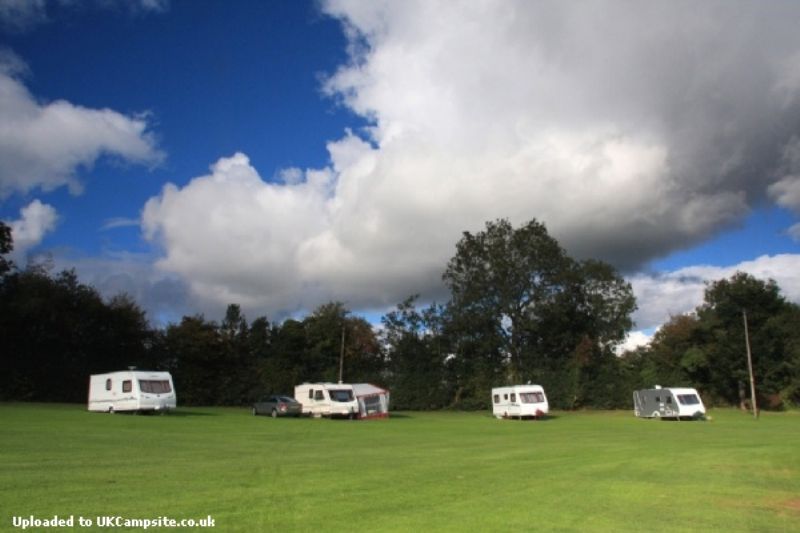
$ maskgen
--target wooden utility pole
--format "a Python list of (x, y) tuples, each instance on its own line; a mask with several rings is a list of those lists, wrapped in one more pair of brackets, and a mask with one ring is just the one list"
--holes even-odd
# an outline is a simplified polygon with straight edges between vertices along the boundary
[(343, 323), (342, 328), (342, 334), (339, 365), (339, 370), (338, 383), (343, 383), (343, 367), (345, 344), (345, 327)]
[(748, 324), (746, 310), (742, 309), (743, 316), (744, 328), (749, 376), (750, 380), (751, 398), (751, 402), (754, 416), (757, 420), (759, 416), (756, 396), (754, 375), (753, 372), (752, 357), (749, 337)]

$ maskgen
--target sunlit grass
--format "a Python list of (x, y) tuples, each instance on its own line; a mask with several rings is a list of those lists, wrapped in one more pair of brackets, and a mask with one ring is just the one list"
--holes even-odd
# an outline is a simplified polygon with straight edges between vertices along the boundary
[(485, 413), (397, 413), (390, 420), (346, 421), (252, 417), (246, 409), (182, 409), (168, 416), (139, 416), (87, 413), (81, 406), (0, 404), (0, 505), (4, 529), (11, 529), (12, 516), (95, 516), (203, 518), (211, 514), (219, 531), (349, 530), (354, 531), (506, 531), (510, 530), (681, 531), (796, 531), (800, 522), (800, 417), (797, 413), (765, 413), (759, 421), (733, 410), (712, 410), (712, 422), (670, 422), (635, 419), (630, 412), (559, 413), (544, 422), (497, 421)]

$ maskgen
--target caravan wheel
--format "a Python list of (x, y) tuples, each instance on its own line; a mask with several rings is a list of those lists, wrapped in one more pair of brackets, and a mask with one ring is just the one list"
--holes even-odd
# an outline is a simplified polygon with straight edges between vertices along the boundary
[(108, 413), (110, 414), (114, 414), (114, 410), (113, 406), (110, 406), (108, 409)]
[(654, 411), (652, 415), (653, 418), (660, 418), (660, 412), (658, 411)]

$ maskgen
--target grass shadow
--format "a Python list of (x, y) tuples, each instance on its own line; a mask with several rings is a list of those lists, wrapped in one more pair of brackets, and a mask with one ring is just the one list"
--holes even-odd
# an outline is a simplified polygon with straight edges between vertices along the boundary
[(175, 417), (186, 417), (209, 416), (219, 416), (219, 413), (200, 411), (193, 411), (177, 409), (165, 414), (162, 416)]

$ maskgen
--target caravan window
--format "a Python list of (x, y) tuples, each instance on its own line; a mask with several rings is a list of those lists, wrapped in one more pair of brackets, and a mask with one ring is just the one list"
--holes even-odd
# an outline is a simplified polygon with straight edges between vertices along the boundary
[(516, 395), (515, 393), (511, 393), (510, 397), (510, 401), (512, 402), (516, 402)]
[(314, 399), (317, 400), (324, 400), (323, 390), (316, 390), (314, 395)]
[(124, 380), (122, 383), (122, 392), (127, 393), (131, 392), (132, 390), (132, 381), (130, 380)]
[(523, 403), (544, 403), (544, 396), (542, 392), (528, 392), (526, 393), (520, 393), (520, 398)]
[(171, 392), (170, 384), (168, 380), (139, 380), (140, 391), (146, 393), (158, 394), (162, 394)]
[(314, 399), (314, 391), (313, 389), (309, 389), (308, 398), (310, 399)]
[(107, 391), (111, 391), (112, 387), (112, 380), (107, 378), (105, 387)]
[(500, 399), (499, 395), (497, 394), (493, 395), (494, 403), (499, 403)]
[(332, 401), (341, 402), (348, 402), (353, 401), (353, 394), (351, 390), (341, 389), (335, 390), (328, 390)]
[(699, 398), (694, 394), (683, 394), (677, 396), (679, 402), (683, 405), (696, 405), (700, 403)]

